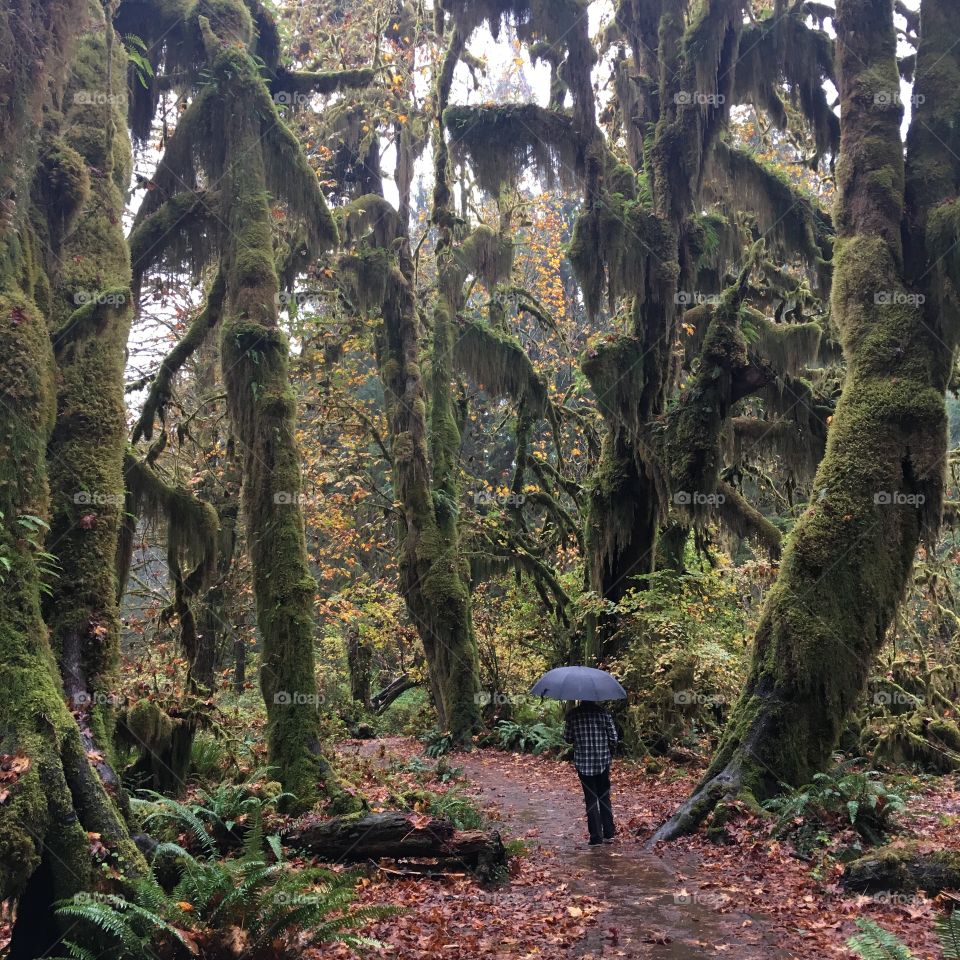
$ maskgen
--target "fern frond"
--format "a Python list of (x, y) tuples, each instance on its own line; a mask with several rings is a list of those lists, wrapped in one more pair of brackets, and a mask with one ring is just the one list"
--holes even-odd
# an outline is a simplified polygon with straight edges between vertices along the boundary
[(847, 946), (863, 960), (915, 960), (914, 955), (897, 937), (873, 921), (865, 918), (857, 918), (856, 923), (860, 933), (847, 939)]
[(944, 960), (960, 960), (960, 912), (952, 911), (951, 913), (938, 917), (935, 921), (935, 929), (941, 945), (941, 950)]

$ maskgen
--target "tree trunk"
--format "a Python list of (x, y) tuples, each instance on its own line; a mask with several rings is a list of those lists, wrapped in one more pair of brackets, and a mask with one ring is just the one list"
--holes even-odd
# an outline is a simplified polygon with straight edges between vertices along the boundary
[[(6, 239), (12, 239), (0, 270), (0, 532), (0, 556), (4, 557), (3, 585), (0, 591), (0, 748), (7, 777), (4, 802), (0, 809), (0, 899), (20, 898), (9, 956), (30, 960), (56, 946), (61, 931), (51, 913), (52, 903), (92, 885), (92, 863), (87, 832), (98, 832), (113, 864), (133, 876), (146, 867), (133, 843), (115, 805), (91, 765), (77, 722), (65, 705), (60, 677), (40, 612), (43, 538), (33, 519), (47, 515), (46, 443), (56, 417), (55, 367), (47, 324), (36, 303), (50, 292), (38, 254), (40, 240), (34, 232), (47, 211), (41, 209), (28, 225), (25, 205), (19, 209)], [(22, 48), (45, 52), (46, 56), (27, 64), (32, 71), (71, 49), (70, 33), (82, 20), (78, 11), (65, 2), (28, 15), (37, 34), (19, 41)], [(84, 57), (105, 64), (103, 11), (99, 4), (89, 5), (95, 32), (84, 42)], [(4, 142), (3, 159), (14, 158), (30, 175), (36, 167), (35, 144), (20, 130), (22, 139)], [(15, 10), (0, 17), (0, 45), (5, 43), (11, 27), (21, 29)], [(47, 92), (47, 84), (33, 74), (22, 80), (24, 90)], [(69, 214), (71, 207), (66, 197), (56, 214)], [(60, 33), (56, 42), (48, 32), (55, 20)], [(72, 208), (76, 214), (83, 203), (82, 190)], [(74, 162), (70, 166), (81, 178), (85, 170)], [(101, 135), (108, 121), (101, 117)], [(17, 56), (3, 62), (21, 63)], [(76, 158), (65, 154), (64, 163)]]
[(296, 402), (290, 381), (288, 343), (277, 321), (278, 283), (274, 259), (260, 111), (267, 96), (254, 62), (245, 51), (252, 37), (233, 33), (250, 20), (242, 0), (232, 0), (212, 29), (200, 18), (207, 50), (222, 99), (225, 168), (220, 182), (221, 212), (227, 227), (222, 257), (226, 288), (221, 345), (222, 367), (230, 414), (242, 446), (244, 499), (258, 623), (264, 645), (260, 680), (268, 717), (267, 732), (270, 763), (276, 767), (284, 786), (302, 805), (311, 806), (322, 788), (347, 808), (353, 800), (340, 789), (321, 748), (313, 647), (315, 584), (309, 570), (300, 497), (301, 485), (300, 456), (296, 436)]
[[(837, 7), (841, 132), (836, 219), (838, 235), (831, 313), (841, 334), (848, 375), (829, 431), (827, 449), (812, 488), (821, 493), (797, 523), (758, 627), (750, 675), (714, 759), (695, 793), (654, 836), (653, 842), (669, 839), (696, 826), (721, 798), (746, 790), (763, 799), (787, 785), (803, 784), (828, 763), (845, 719), (863, 691), (866, 677), (905, 589), (921, 534), (932, 540), (939, 522), (946, 450), (945, 388), (953, 357), (953, 331), (945, 331), (929, 289), (904, 277), (903, 264), (919, 259), (914, 245), (926, 242), (922, 233), (903, 230), (904, 168), (895, 35), (890, 0), (839, 0)], [(931, 46), (944, 38), (922, 36), (916, 74), (923, 79), (925, 64), (935, 62)], [(941, 154), (934, 163), (952, 163)]]
[(359, 628), (355, 623), (347, 628), (347, 655), (352, 699), (367, 708), (371, 708), (371, 672), (372, 649), (368, 641), (362, 636)]

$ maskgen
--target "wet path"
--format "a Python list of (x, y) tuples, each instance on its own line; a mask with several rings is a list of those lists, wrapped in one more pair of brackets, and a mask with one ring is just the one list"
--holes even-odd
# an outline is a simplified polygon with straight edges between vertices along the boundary
[[(586, 958), (634, 958), (646, 960), (691, 960), (695, 958), (728, 957), (743, 960), (788, 960), (790, 955), (779, 948), (780, 934), (771, 921), (739, 911), (735, 902), (719, 890), (698, 886), (695, 861), (679, 862), (645, 852), (638, 841), (622, 836), (615, 845), (586, 846), (582, 796), (577, 778), (570, 766), (559, 766), (554, 780), (530, 783), (511, 762), (510, 755), (487, 751), (456, 757), (481, 804), (497, 808), (510, 836), (526, 838), (533, 856), (553, 860), (553, 871), (568, 873), (571, 892), (597, 898), (609, 905), (571, 956)], [(613, 799), (616, 812), (616, 778), (614, 774)]]

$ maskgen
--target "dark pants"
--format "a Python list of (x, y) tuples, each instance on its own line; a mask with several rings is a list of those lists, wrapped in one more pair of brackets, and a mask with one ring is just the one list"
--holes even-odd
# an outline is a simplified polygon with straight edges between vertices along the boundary
[(591, 842), (596, 843), (605, 838), (613, 838), (615, 831), (610, 795), (610, 768), (596, 775), (588, 775), (578, 772), (584, 794), (589, 834)]

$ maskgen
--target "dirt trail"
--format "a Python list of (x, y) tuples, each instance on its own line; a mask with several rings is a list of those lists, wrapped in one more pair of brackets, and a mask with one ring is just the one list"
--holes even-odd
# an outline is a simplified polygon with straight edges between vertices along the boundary
[[(567, 873), (571, 892), (597, 898), (610, 905), (571, 955), (577, 957), (622, 957), (649, 960), (687, 960), (710, 957), (728, 957), (743, 960), (790, 960), (779, 945), (783, 938), (771, 921), (738, 911), (721, 892), (697, 885), (696, 861), (668, 860), (645, 851), (637, 840), (623, 834), (615, 844), (589, 847), (586, 843), (582, 794), (576, 777), (570, 765), (557, 765), (553, 779), (531, 783), (508, 755), (487, 751), (455, 757), (455, 763), (461, 766), (481, 804), (496, 807), (511, 837), (525, 837), (532, 847), (532, 856), (552, 859), (557, 873)], [(613, 802), (616, 815), (617, 778), (613, 775)]]

